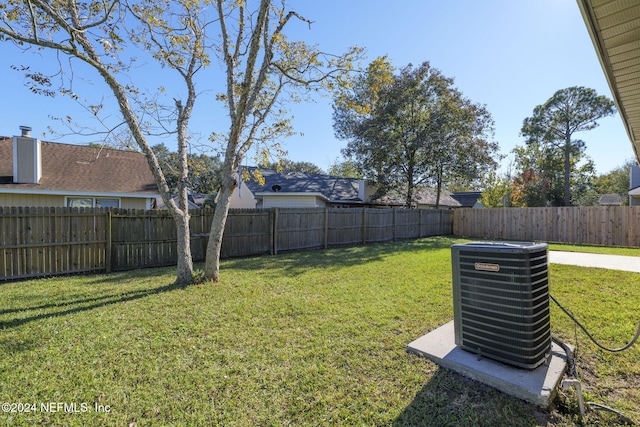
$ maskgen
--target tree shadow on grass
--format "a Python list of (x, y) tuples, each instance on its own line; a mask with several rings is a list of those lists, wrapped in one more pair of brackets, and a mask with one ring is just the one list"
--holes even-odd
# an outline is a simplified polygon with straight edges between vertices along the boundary
[(419, 392), (414, 399), (392, 423), (393, 427), (418, 426), (497, 426), (514, 426), (531, 427), (539, 425), (533, 414), (537, 410), (534, 406), (517, 399), (505, 395), (489, 387), (466, 378), (456, 373), (439, 367), (436, 372)]
[[(5, 309), (0, 314), (19, 313), (23, 314), (27, 313), (27, 317), (18, 317), (8, 320), (0, 321), (0, 330), (4, 330), (18, 327), (31, 322), (43, 319), (60, 317), (91, 310), (115, 304), (141, 299), (149, 296), (184, 288), (183, 286), (170, 284), (149, 289), (135, 290), (124, 292), (118, 292), (117, 289), (113, 289), (113, 293), (93, 298), (83, 298), (57, 303), (45, 304), (29, 307), (24, 307), (17, 309)], [(29, 312), (36, 312), (37, 311), (59, 308), (60, 310), (41, 312), (28, 315)]]
[(448, 249), (457, 240), (447, 236), (438, 236), (422, 239), (370, 244), (366, 245), (337, 247), (326, 249), (284, 252), (277, 255), (246, 258), (226, 259), (224, 267), (231, 270), (239, 270), (250, 271), (271, 268), (279, 272), (283, 272), (290, 277), (302, 274), (310, 268), (322, 268), (330, 270), (337, 270), (342, 268), (365, 264), (382, 260), (386, 257), (403, 252), (408, 253)]
[(138, 277), (145, 277), (143, 278), (156, 277), (171, 274), (175, 271), (175, 264), (168, 266), (153, 266), (135, 269), (122, 270), (106, 273), (102, 270), (77, 272), (75, 273), (58, 273), (44, 274), (39, 276), (15, 278), (4, 278), (0, 280), (0, 287), (7, 286), (18, 283), (23, 283), (31, 281), (72, 279), (83, 278), (87, 284), (113, 283), (124, 278), (128, 280)]

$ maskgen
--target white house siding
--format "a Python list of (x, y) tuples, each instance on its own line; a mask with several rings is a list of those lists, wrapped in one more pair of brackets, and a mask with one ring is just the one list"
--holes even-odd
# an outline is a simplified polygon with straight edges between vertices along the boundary
[(280, 207), (285, 208), (312, 208), (325, 207), (326, 203), (314, 195), (272, 195), (267, 196), (263, 196), (262, 208)]

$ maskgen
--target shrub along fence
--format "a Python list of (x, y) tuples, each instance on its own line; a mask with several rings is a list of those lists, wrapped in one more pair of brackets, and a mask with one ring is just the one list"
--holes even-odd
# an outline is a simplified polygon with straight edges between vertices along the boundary
[[(0, 208), (0, 280), (89, 272), (114, 271), (176, 264), (176, 227), (167, 211), (117, 210), (79, 208)], [(371, 209), (367, 208), (332, 209), (292, 209), (274, 208), (261, 210), (231, 210), (225, 228), (222, 251), (222, 258), (278, 253), (285, 251), (307, 250), (451, 234), (453, 211), (444, 210)], [(214, 210), (204, 209), (191, 211), (192, 254), (195, 262), (204, 260)]]
[(453, 221), (453, 234), (457, 236), (497, 240), (536, 241), (629, 247), (640, 247), (640, 206), (627, 207), (619, 206), (601, 206), (596, 207), (573, 207), (464, 209), (456, 210)]

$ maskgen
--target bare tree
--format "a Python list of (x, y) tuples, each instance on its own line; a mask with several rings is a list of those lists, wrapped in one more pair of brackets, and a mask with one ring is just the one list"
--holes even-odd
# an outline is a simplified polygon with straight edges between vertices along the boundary
[[(283, 30), (294, 21), (310, 27), (312, 23), (294, 11), (287, 10), (284, 1), (261, 0), (254, 2), (238, 0), (144, 0), (128, 3), (124, 0), (58, 1), (33, 0), (27, 1), (10, 0), (0, 4), (0, 37), (22, 46), (47, 48), (82, 61), (98, 72), (117, 99), (119, 110), (134, 140), (146, 156), (163, 198), (178, 226), (178, 283), (187, 283), (192, 277), (186, 196), (187, 156), (186, 150), (188, 122), (196, 99), (194, 76), (198, 70), (209, 63), (210, 57), (217, 56), (224, 70), (224, 89), (216, 98), (225, 104), (229, 114), (229, 126), (227, 132), (211, 132), (210, 141), (220, 145), (224, 158), (221, 177), (222, 185), (219, 193), (206, 255), (205, 278), (219, 281), (220, 251), (231, 195), (241, 179), (247, 178), (239, 168), (250, 150), (255, 150), (255, 157), (266, 159), (268, 153), (278, 150), (280, 140), (293, 132), (285, 104), (299, 102), (323, 88), (330, 89), (345, 82), (344, 76), (353, 70), (352, 63), (361, 55), (362, 49), (352, 48), (342, 55), (329, 55), (301, 41), (289, 41)], [(181, 187), (179, 203), (174, 202), (157, 158), (147, 140), (148, 131), (142, 117), (155, 109), (154, 104), (141, 99), (139, 89), (126, 80), (126, 72), (133, 57), (126, 57), (132, 44), (139, 47), (165, 67), (177, 71), (184, 81), (187, 94), (184, 99), (175, 99), (173, 125), (169, 127), (165, 117), (156, 122), (176, 134), (181, 162)], [(29, 78), (49, 96), (49, 77), (26, 70)], [(208, 78), (206, 90), (215, 90), (218, 81)], [(215, 36), (207, 36), (204, 30), (210, 27)], [(70, 93), (69, 87), (61, 87), (57, 92)], [(102, 111), (100, 104), (91, 110)]]
[[(97, 72), (116, 99), (121, 116), (135, 142), (146, 157), (163, 199), (177, 225), (178, 262), (176, 283), (183, 285), (193, 281), (193, 268), (190, 247), (189, 218), (186, 186), (187, 170), (187, 129), (196, 98), (194, 76), (207, 62), (204, 47), (204, 25), (201, 20), (202, 8), (198, 2), (144, 0), (131, 5), (119, 0), (103, 1), (56, 1), (32, 0), (26, 1), (10, 0), (0, 4), (0, 41), (11, 41), (23, 49), (41, 48), (55, 51), (58, 55), (81, 61)], [(133, 58), (128, 56), (133, 43), (152, 55), (162, 65), (179, 73), (184, 82), (186, 94), (184, 99), (174, 99), (172, 123), (160, 122), (165, 129), (172, 126), (177, 139), (180, 162), (180, 187), (178, 203), (174, 201), (159, 163), (147, 139), (148, 130), (143, 119), (149, 106), (141, 103), (139, 89), (130, 83), (127, 72)], [(51, 90), (53, 77), (23, 68), (32, 85), (32, 90), (50, 96), (60, 93), (80, 99), (72, 84), (74, 75), (62, 79), (57, 89)], [(104, 107), (99, 103), (87, 106), (97, 118)], [(60, 61), (60, 70), (55, 75), (64, 77), (65, 71)]]
[(212, 281), (219, 281), (220, 255), (222, 239), (232, 193), (242, 178), (240, 168), (243, 160), (253, 146), (259, 154), (270, 150), (270, 144), (292, 132), (290, 121), (282, 104), (284, 100), (298, 102), (304, 99), (304, 94), (324, 86), (330, 88), (343, 82), (344, 75), (352, 70), (352, 63), (362, 51), (353, 47), (344, 55), (334, 56), (323, 53), (316, 46), (310, 46), (300, 41), (289, 41), (284, 33), (284, 28), (294, 20), (311, 25), (311, 22), (294, 11), (287, 11), (284, 1), (278, 4), (270, 0), (261, 0), (255, 10), (249, 10), (248, 2), (215, 0), (220, 34), (220, 55), (226, 72), (226, 92), (218, 96), (228, 107), (230, 123), (227, 134), (212, 136), (222, 140), (224, 151), (222, 182), (208, 244), (205, 269), (205, 276)]

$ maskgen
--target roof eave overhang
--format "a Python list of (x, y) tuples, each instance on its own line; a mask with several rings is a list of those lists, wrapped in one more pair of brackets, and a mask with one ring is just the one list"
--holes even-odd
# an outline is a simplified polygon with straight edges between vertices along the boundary
[(277, 197), (275, 196), (281, 197), (285, 196), (286, 197), (314, 197), (319, 198), (326, 201), (331, 201), (321, 193), (317, 192), (284, 192), (278, 191), (280, 192), (259, 192), (255, 193), (255, 197)]
[[(611, 61), (603, 40), (601, 29), (590, 0), (577, 0), (578, 5), (595, 49), (596, 53), (604, 72), (608, 84), (614, 99), (615, 104), (621, 117), (629, 138), (632, 144), (637, 161), (640, 162), (640, 140), (636, 139), (636, 133), (630, 120), (627, 113), (628, 106), (618, 90)], [(637, 131), (640, 135), (640, 130)]]
[(628, 194), (630, 196), (640, 196), (640, 187), (636, 188), (635, 188), (629, 191)]

